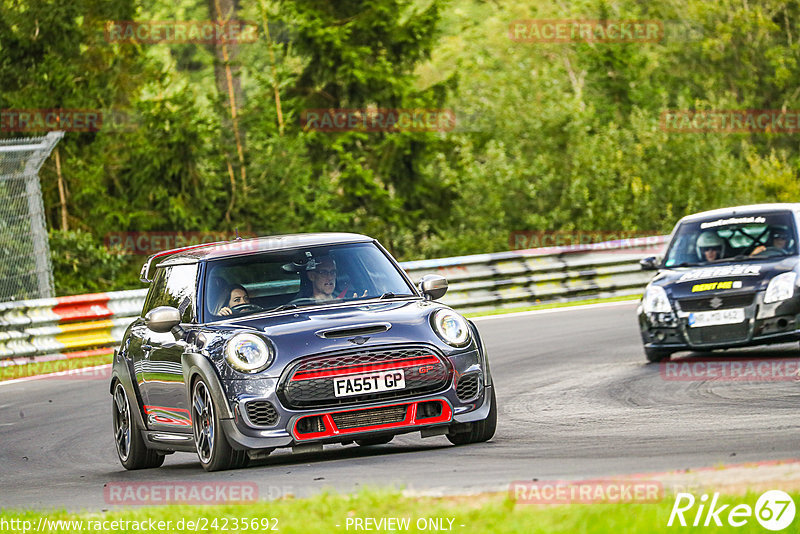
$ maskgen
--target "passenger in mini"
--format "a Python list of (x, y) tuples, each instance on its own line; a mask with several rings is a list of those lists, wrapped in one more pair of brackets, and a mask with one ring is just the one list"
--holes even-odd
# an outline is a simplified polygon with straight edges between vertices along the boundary
[(227, 296), (227, 300), (223, 300), (215, 315), (225, 316), (232, 315), (233, 311), (232, 308), (246, 304), (250, 304), (250, 298), (245, 288), (240, 285), (232, 285), (227, 292), (222, 293)]
[(712, 231), (710, 232), (705, 232), (699, 236), (696, 245), (696, 250), (699, 261), (704, 262), (712, 262), (724, 257), (724, 240), (716, 234), (717, 233)]

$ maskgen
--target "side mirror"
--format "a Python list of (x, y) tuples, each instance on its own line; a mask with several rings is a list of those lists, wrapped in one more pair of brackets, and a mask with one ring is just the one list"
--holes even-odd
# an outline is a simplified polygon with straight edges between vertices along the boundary
[(181, 321), (181, 316), (179, 310), (173, 307), (167, 306), (161, 306), (153, 309), (145, 315), (145, 324), (147, 328), (155, 332), (164, 333), (171, 331), (173, 327), (178, 326)]
[(642, 270), (658, 270), (658, 264), (657, 257), (651, 256), (652, 257), (647, 257), (639, 261)]
[(421, 278), (418, 283), (419, 291), (425, 296), (427, 300), (436, 300), (442, 297), (447, 291), (448, 287), (448, 283), (445, 277), (439, 275), (429, 274)]

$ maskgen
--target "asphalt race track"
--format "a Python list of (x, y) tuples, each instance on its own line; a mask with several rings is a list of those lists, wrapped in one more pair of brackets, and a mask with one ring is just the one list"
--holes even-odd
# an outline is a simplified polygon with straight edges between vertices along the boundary
[[(161, 469), (126, 472), (117, 460), (112, 437), (107, 380), (43, 379), (0, 385), (0, 507), (106, 509), (103, 484), (124, 481), (244, 481), (258, 483), (260, 498), (272, 498), (288, 493), (301, 497), (329, 488), (345, 492), (364, 487), (390, 486), (430, 492), (455, 493), (505, 489), (512, 480), (580, 479), (631, 473), (654, 472), (731, 463), (800, 457), (800, 383), (793, 381), (734, 382), (664, 380), (658, 365), (646, 365), (637, 330), (635, 304), (625, 303), (483, 319), (478, 322), (490, 354), (500, 409), (497, 435), (487, 444), (454, 447), (442, 436), (422, 440), (418, 433), (401, 436), (389, 444), (369, 448), (330, 446), (321, 453), (292, 455), (287, 449), (243, 470), (205, 473), (194, 455), (181, 453), (169, 456)], [(797, 343), (761, 349), (745, 349), (722, 354), (745, 361), (754, 357), (797, 358), (800, 353)]]

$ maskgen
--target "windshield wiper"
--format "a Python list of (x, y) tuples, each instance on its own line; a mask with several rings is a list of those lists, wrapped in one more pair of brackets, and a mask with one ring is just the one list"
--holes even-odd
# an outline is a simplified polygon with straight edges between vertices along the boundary
[(408, 297), (413, 295), (407, 294), (402, 294), (398, 295), (392, 292), (387, 292), (385, 293), (378, 298), (381, 299), (386, 299), (398, 297)]
[(294, 309), (298, 308), (297, 304), (285, 304), (273, 309), (272, 311), (282, 311), (290, 309)]

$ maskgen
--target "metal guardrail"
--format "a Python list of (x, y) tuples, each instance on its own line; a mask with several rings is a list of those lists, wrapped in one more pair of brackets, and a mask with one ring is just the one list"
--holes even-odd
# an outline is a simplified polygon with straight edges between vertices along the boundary
[[(492, 309), (516, 307), (546, 302), (562, 302), (593, 298), (639, 295), (652, 274), (641, 270), (638, 262), (643, 256), (659, 254), (667, 240), (666, 235), (583, 245), (578, 245), (405, 262), (401, 264), (414, 281), (427, 274), (441, 274), (449, 280), (449, 291), (441, 301), (466, 313)], [(83, 357), (110, 353), (112, 347), (120, 342), (126, 328), (141, 311), (147, 289), (0, 303), (0, 366)]]

